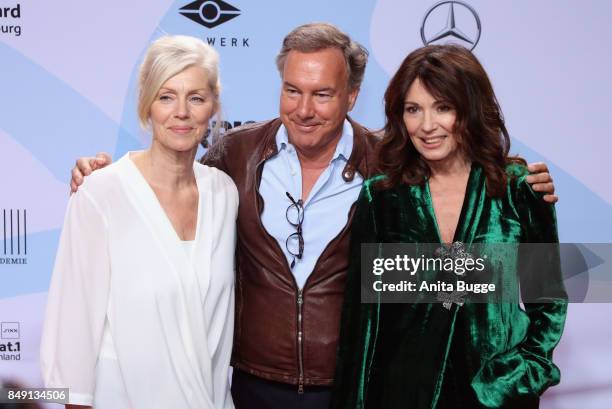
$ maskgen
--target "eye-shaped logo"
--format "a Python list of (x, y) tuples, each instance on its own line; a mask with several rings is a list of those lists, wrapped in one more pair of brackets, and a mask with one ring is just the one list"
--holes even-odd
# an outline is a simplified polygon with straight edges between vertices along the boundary
[[(426, 12), (421, 25), (421, 37), (424, 44), (427, 45), (444, 40), (462, 44), (471, 50), (475, 48), (479, 40), (481, 32), (481, 23), (479, 17), (474, 8), (462, 1), (450, 0), (444, 0), (435, 4)], [(428, 34), (426, 28), (444, 26), (434, 34)], [(448, 5), (446, 16), (446, 22), (444, 25), (443, 5)], [(458, 9), (461, 19), (458, 19), (456, 14), (455, 5), (460, 6)], [(464, 29), (463, 30), (458, 27), (457, 20), (461, 20), (459, 25)]]
[(208, 28), (212, 28), (224, 23), (240, 15), (240, 10), (233, 6), (221, 0), (197, 0), (179, 9), (180, 14), (190, 19), (195, 22)]

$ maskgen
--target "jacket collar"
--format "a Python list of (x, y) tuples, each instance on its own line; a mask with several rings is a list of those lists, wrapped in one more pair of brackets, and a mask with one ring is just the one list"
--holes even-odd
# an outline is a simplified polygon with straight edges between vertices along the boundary
[[(369, 177), (373, 172), (373, 146), (376, 138), (365, 128), (347, 116), (349, 122), (353, 129), (353, 148), (350, 156), (342, 172), (342, 176), (345, 181), (349, 182), (353, 180), (356, 172), (359, 172), (364, 179)], [(262, 148), (259, 155), (260, 161), (265, 161), (278, 154), (278, 148), (276, 142), (276, 135), (282, 123), (279, 117), (269, 123), (267, 131), (261, 144)]]

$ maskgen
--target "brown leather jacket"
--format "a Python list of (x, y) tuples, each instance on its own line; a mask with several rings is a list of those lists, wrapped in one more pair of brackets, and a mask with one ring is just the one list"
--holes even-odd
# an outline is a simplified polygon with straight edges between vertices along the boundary
[[(248, 125), (226, 134), (202, 159), (203, 164), (219, 168), (231, 176), (238, 188), (240, 201), (237, 224), (238, 236), (236, 255), (237, 266), (236, 289), (236, 317), (232, 365), (236, 368), (261, 378), (297, 385), (299, 391), (306, 385), (329, 385), (333, 382), (346, 271), (348, 266), (348, 251), (350, 227), (355, 207), (351, 208), (347, 225), (327, 246), (319, 258), (303, 289), (299, 290), (285, 257), (277, 242), (264, 228), (260, 218), (263, 208), (263, 201), (258, 191), (264, 162), (277, 153), (275, 136), (281, 124), (280, 118), (271, 121)], [(374, 137), (363, 126), (351, 121), (354, 132), (353, 151), (343, 171), (343, 178), (351, 181), (357, 171), (365, 178), (372, 174)]]

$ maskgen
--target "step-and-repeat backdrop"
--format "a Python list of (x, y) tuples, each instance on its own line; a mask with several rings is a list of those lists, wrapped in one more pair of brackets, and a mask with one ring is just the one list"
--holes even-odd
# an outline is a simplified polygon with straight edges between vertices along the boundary
[[(532, 161), (543, 160), (550, 166), (561, 201), (557, 205), (561, 242), (612, 243), (612, 189), (609, 166), (612, 149), (612, 45), (612, 3), (604, 1), (515, 0), (511, 1), (470, 0), (466, 1), (400, 0), (314, 0), (298, 2), (230, 0), (184, 1), (154, 0), (89, 2), (65, 0), (1, 0), (0, 5), (0, 323), (0, 378), (40, 387), (38, 355), (40, 332), (48, 287), (69, 190), (69, 171), (78, 157), (106, 150), (117, 158), (128, 150), (140, 149), (149, 143), (149, 136), (138, 127), (136, 116), (136, 78), (138, 65), (150, 41), (165, 33), (199, 36), (220, 51), (222, 65), (224, 129), (277, 116), (280, 80), (274, 61), (284, 35), (297, 25), (313, 21), (326, 21), (336, 24), (369, 49), (371, 57), (353, 118), (374, 129), (383, 125), (382, 94), (391, 75), (405, 55), (440, 33), (447, 34), (441, 41), (452, 40), (473, 48), (491, 77), (513, 139), (513, 151)], [(542, 408), (608, 408), (612, 399), (612, 336), (612, 304), (571, 304), (565, 334), (554, 356), (562, 371), (562, 383), (545, 393)]]

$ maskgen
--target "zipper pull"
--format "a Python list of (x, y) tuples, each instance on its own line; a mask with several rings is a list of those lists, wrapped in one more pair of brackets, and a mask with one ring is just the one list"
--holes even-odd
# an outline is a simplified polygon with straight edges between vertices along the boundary
[(302, 352), (302, 316), (303, 294), (303, 289), (299, 289), (298, 292), (297, 302), (298, 308), (298, 332), (297, 336), (298, 340), (298, 344), (299, 364), (299, 372), (300, 370), (298, 385), (298, 394), (304, 394), (304, 377), (303, 373)]

